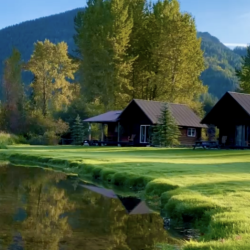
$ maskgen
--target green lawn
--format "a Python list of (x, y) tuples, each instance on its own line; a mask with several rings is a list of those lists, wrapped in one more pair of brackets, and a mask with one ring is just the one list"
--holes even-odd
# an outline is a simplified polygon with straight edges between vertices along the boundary
[(75, 172), (81, 175), (90, 174), (94, 177), (123, 186), (146, 186), (146, 190), (153, 195), (162, 195), (162, 206), (174, 220), (193, 220), (198, 228), (204, 233), (203, 239), (204, 243), (187, 243), (184, 249), (250, 249), (250, 150), (205, 150), (138, 148), (98, 147), (79, 147), (63, 146), (53, 147), (9, 146), (9, 150), (0, 150), (0, 154), (12, 155), (11, 159), (31, 161), (67, 169), (67, 171)]

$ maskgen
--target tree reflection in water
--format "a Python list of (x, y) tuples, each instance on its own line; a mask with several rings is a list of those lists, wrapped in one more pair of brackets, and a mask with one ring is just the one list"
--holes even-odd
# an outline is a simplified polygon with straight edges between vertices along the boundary
[(139, 250), (154, 249), (155, 243), (160, 242), (175, 243), (163, 228), (163, 220), (159, 215), (154, 213), (146, 214), (135, 214), (131, 215), (125, 210), (126, 205), (123, 199), (111, 198), (78, 185), (77, 186), (62, 173), (55, 172), (36, 168), (30, 168), (11, 166), (2, 164), (0, 167), (0, 249), (17, 250), (79, 250), (83, 249), (92, 250)]

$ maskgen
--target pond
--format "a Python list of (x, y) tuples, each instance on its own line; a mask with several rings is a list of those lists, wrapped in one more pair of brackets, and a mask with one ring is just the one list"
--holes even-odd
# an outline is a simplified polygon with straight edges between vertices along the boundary
[(83, 249), (90, 250), (121, 250), (136, 250), (159, 249), (156, 243), (162, 242), (174, 245), (175, 241), (164, 228), (164, 220), (159, 214), (149, 209), (145, 202), (133, 197), (124, 197), (111, 190), (97, 187), (70, 177), (62, 173), (36, 168), (32, 168), (12, 166), (8, 164), (0, 164), (0, 249), (17, 250), (79, 250)]

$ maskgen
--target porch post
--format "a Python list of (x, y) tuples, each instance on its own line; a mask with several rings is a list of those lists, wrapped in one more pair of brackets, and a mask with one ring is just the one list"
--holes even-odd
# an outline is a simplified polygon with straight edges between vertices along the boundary
[(118, 130), (117, 128), (118, 132), (118, 138), (117, 139), (119, 143), (120, 139), (120, 122), (118, 122)]
[(104, 140), (104, 124), (102, 122), (101, 135), (101, 139), (103, 143)]
[(89, 123), (89, 141), (91, 141), (91, 123)]

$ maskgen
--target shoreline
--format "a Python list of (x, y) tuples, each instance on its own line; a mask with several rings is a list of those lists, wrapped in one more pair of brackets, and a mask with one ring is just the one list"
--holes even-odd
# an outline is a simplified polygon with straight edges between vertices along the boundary
[(166, 179), (156, 179), (129, 173), (125, 171), (116, 170), (106, 167), (105, 168), (91, 164), (81, 163), (74, 161), (61, 159), (50, 157), (44, 157), (36, 155), (30, 155), (23, 153), (9, 153), (7, 149), (5, 152), (0, 152), (0, 158), (7, 160), (11, 163), (15, 163), (20, 162), (26, 165), (35, 165), (43, 167), (48, 167), (54, 170), (58, 170), (67, 174), (71, 173), (76, 174), (81, 178), (92, 178), (107, 184), (111, 184), (123, 188), (127, 188), (132, 191), (137, 190), (144, 190), (147, 195), (154, 196), (159, 196), (161, 200), (161, 207), (170, 217), (175, 222), (190, 222), (194, 224), (194, 229), (198, 229), (201, 233), (201, 238), (196, 242), (187, 242), (183, 247), (184, 250), (196, 250), (200, 249), (204, 250), (217, 249), (225, 250), (234, 249), (241, 250), (249, 249), (250, 244), (248, 224), (249, 219), (242, 214), (239, 220), (237, 211), (233, 211), (230, 207), (223, 206), (216, 201), (199, 193), (176, 184)]

